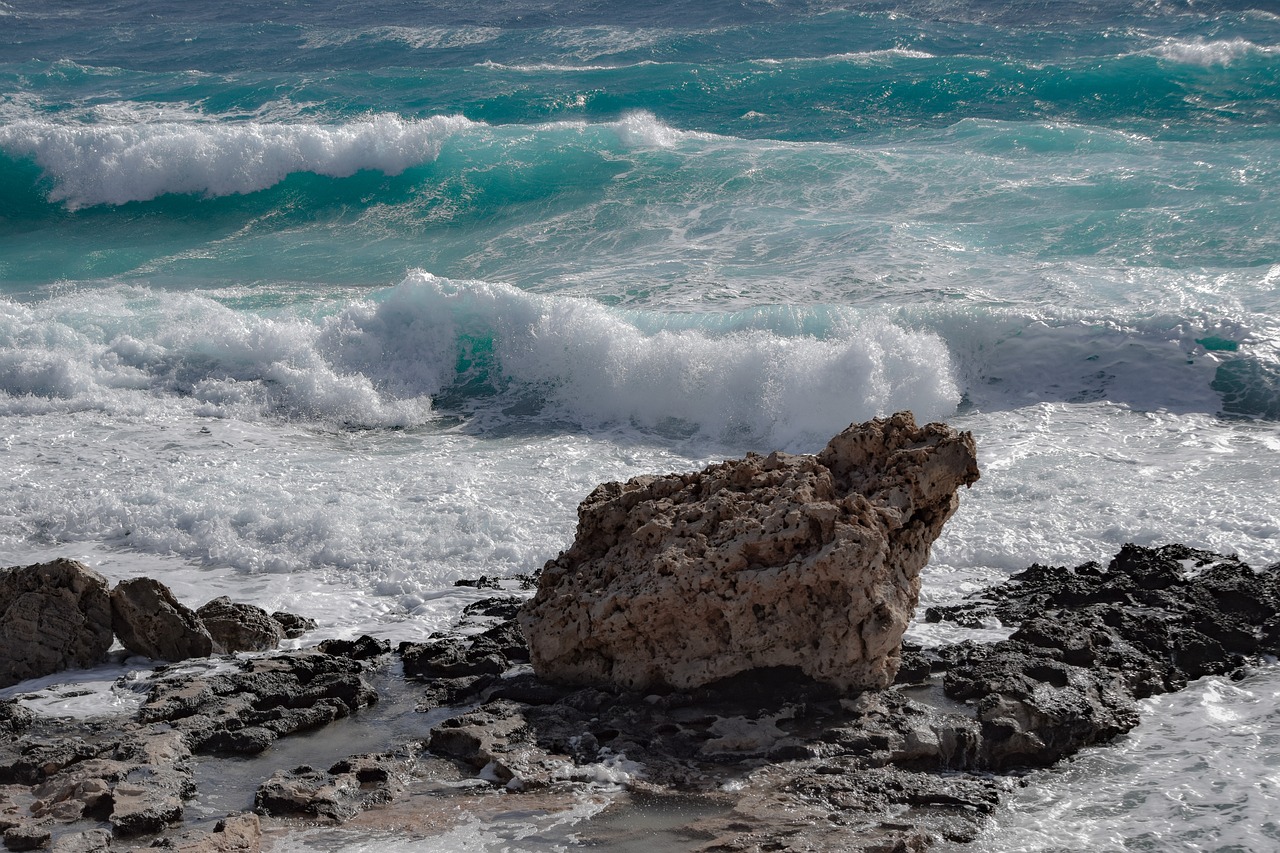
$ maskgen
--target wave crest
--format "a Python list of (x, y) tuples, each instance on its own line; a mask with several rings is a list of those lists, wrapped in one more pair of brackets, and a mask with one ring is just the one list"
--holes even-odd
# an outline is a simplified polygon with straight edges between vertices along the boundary
[(757, 314), (681, 318), (629, 314), (576, 298), (531, 295), (505, 284), (445, 280), (419, 272), (373, 300), (351, 303), (327, 318), (267, 317), (233, 310), (204, 296), (123, 289), (58, 297), (36, 306), (0, 305), (0, 411), (131, 410), (161, 404), (191, 405), (198, 414), (244, 418), (279, 417), (347, 427), (409, 426), (425, 422), (444, 410), (485, 423), (523, 418), (590, 428), (635, 427), (643, 430), (786, 447), (811, 447), (851, 422), (909, 407), (925, 420), (950, 415), (959, 399), (947, 350), (936, 334), (906, 330), (885, 320), (835, 315), (818, 336), (782, 327)]
[(12, 156), (32, 156), (53, 185), (48, 199), (71, 208), (149, 200), (171, 192), (219, 196), (250, 193), (271, 187), (295, 172), (310, 172), (331, 177), (347, 177), (361, 170), (376, 170), (392, 175), (436, 158), (448, 137), (474, 124), (461, 116), (437, 116), (416, 120), (385, 114), (338, 125), (257, 123), (230, 124), (162, 122), (133, 124), (63, 125), (27, 119), (0, 128), (0, 147)]

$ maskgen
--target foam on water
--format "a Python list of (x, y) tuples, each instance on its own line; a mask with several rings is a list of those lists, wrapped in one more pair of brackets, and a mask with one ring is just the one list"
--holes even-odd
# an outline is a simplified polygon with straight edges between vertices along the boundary
[(471, 409), (498, 393), (508, 403), (591, 427), (636, 424), (653, 429), (674, 423), (716, 439), (750, 439), (781, 446), (810, 445), (851, 421), (910, 407), (926, 418), (945, 417), (959, 400), (944, 346), (930, 333), (912, 332), (887, 322), (849, 315), (822, 337), (780, 334), (773, 329), (693, 328), (647, 332), (625, 314), (586, 300), (529, 295), (511, 286), (481, 282), (454, 282), (418, 272), (393, 289), (320, 318), (284, 313), (269, 317), (230, 309), (207, 297), (128, 288), (86, 292), (29, 305), (0, 302), (0, 411), (16, 414), (88, 411), (144, 413), (153, 407), (185, 410), (195, 415), (244, 418), (278, 417), (350, 427), (415, 426), (433, 419), (432, 398), (446, 397)]
[[(1235, 683), (1217, 677), (1199, 680), (1183, 691), (1142, 701), (1143, 723), (1113, 745), (1092, 748), (1062, 767), (1036, 772), (1011, 791), (973, 847), (1010, 853), (1115, 853), (1122, 851), (1267, 851), (1280, 846), (1280, 826), (1274, 818), (1280, 803), (1280, 772), (1276, 758), (1280, 725), (1280, 671), (1271, 666)], [(957, 853), (972, 846), (944, 845), (940, 850)]]
[[(911, 0), (888, 7), (839, 4), (451, 4), (426, 23), (413, 4), (312, 3), (278, 8), (268, 23), (253, 2), (121, 5), (106, 40), (99, 19), (71, 0), (2, 0), (0, 13), (15, 32), (0, 51), (0, 290), (0, 531), (0, 564), (79, 556), (114, 580), (149, 573), (194, 605), (221, 594), (319, 618), (317, 635), (420, 639), (447, 626), (477, 591), (450, 586), (455, 578), (530, 572), (572, 540), (576, 504), (599, 482), (782, 447), (810, 452), (848, 422), (906, 406), (975, 431), (983, 474), (934, 548), (923, 603), (947, 602), (1036, 562), (1107, 560), (1122, 543), (1182, 541), (1265, 564), (1280, 560), (1280, 327), (1276, 322), (1280, 17), (1213, 0), (1126, 4)], [(1269, 690), (1257, 679), (1148, 703), (1149, 723), (1117, 753), (1100, 750), (1021, 789), (982, 845), (993, 850), (1269, 848), (1276, 744)], [(496, 812), (436, 839), (310, 835), (299, 846), (512, 849), (573, 847), (576, 817)], [(90, 694), (46, 685), (53, 712), (110, 710), (111, 676), (89, 673)], [(930, 643), (957, 639), (946, 627), (914, 625), (913, 636)]]
[(449, 136), (473, 125), (464, 118), (443, 116), (413, 121), (386, 114), (335, 126), (311, 124), (180, 124), (167, 122), (98, 126), (63, 125), (40, 121), (22, 121), (0, 128), (0, 148), (14, 156), (32, 156), (54, 186), (48, 197), (73, 209), (100, 204), (120, 204), (151, 199), (167, 193), (197, 193), (212, 196), (248, 193), (270, 187), (292, 173), (305, 171), (332, 177), (347, 177), (363, 169), (374, 169), (393, 175), (435, 158)]
[(1158, 46), (1143, 52), (1169, 61), (1207, 67), (1228, 65), (1243, 58), (1267, 58), (1280, 54), (1280, 46), (1259, 45), (1243, 38), (1224, 40), (1186, 40), (1168, 37)]

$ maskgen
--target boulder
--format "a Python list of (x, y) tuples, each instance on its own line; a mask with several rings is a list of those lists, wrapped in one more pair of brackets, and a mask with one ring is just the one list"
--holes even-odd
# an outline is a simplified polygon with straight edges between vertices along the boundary
[(287, 639), (296, 639), (319, 626), (316, 620), (296, 614), (277, 610), (270, 615), (281, 627)]
[(920, 572), (943, 525), (957, 507), (957, 490), (979, 479), (973, 437), (936, 423), (918, 427), (908, 412), (846, 428), (817, 455), (751, 454), (692, 473), (642, 477), (598, 486), (581, 505), (574, 545), (544, 567), (535, 597), (518, 613), (536, 673), (549, 680), (574, 684), (604, 684), (639, 690), (695, 687), (759, 668), (792, 667), (843, 690), (887, 688), (899, 665), (901, 637), (917, 603)]
[(223, 653), (250, 652), (273, 650), (286, 635), (283, 625), (261, 608), (248, 604), (232, 602), (230, 598), (223, 596), (211, 600), (195, 612), (212, 639), (215, 647)]
[(165, 585), (153, 579), (141, 577), (119, 582), (111, 593), (111, 612), (115, 633), (126, 648), (134, 653), (157, 659), (177, 661), (195, 657), (205, 657), (213, 653), (213, 640), (195, 612), (179, 602)]
[(0, 687), (67, 669), (93, 666), (103, 660), (112, 642), (111, 608), (107, 580), (76, 560), (59, 559), (47, 563), (0, 570)]

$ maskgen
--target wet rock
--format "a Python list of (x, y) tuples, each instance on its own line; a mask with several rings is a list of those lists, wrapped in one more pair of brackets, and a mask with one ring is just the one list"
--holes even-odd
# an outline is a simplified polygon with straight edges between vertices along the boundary
[(110, 831), (103, 829), (95, 829), (81, 832), (62, 834), (54, 840), (52, 848), (55, 853), (100, 853), (109, 849), (112, 837)]
[(34, 816), (65, 823), (86, 819), (109, 821), (117, 834), (128, 835), (158, 831), (182, 816), (184, 800), (193, 795), (194, 788), (189, 760), (192, 755), (178, 732), (134, 730), (126, 733), (117, 741), (94, 743), (91, 757), (65, 762), (32, 788), (33, 801), (29, 809)]
[(135, 578), (118, 583), (111, 593), (112, 620), (115, 632), (123, 645), (132, 652), (156, 659), (175, 661), (211, 655), (214, 648), (213, 640), (194, 611), (179, 602), (164, 584), (149, 578)]
[(17, 740), (0, 745), (0, 784), (16, 783), (30, 785), (36, 785), (59, 772), (64, 768), (85, 760), (107, 755), (115, 748), (115, 742), (103, 743), (76, 737), (54, 736), (42, 737), (32, 734), (28, 734)]
[(0, 736), (14, 737), (30, 727), (33, 720), (33, 715), (31, 711), (24, 707), (15, 700), (0, 701)]
[(160, 679), (137, 715), (145, 723), (168, 722), (196, 752), (255, 754), (268, 748), (279, 737), (318, 728), (376, 702), (379, 696), (364, 678), (365, 665), (356, 659), (314, 652), (298, 652), (236, 662), (234, 671), (209, 674), (178, 674)]
[(356, 755), (338, 762), (324, 772), (305, 765), (289, 771), (278, 771), (259, 788), (255, 795), (255, 808), (261, 813), (275, 816), (302, 815), (344, 822), (365, 809), (391, 802), (404, 790), (399, 777), (405, 756), (384, 753), (373, 755)]
[(276, 611), (270, 615), (281, 627), (287, 639), (297, 639), (309, 631), (314, 630), (319, 626), (315, 619), (281, 611)]
[(328, 639), (318, 644), (317, 649), (325, 654), (344, 657), (359, 660), (373, 660), (391, 652), (391, 647), (389, 641), (377, 639), (368, 635), (363, 635), (355, 640), (348, 640)]
[(211, 637), (216, 651), (224, 653), (268, 651), (276, 648), (285, 635), (284, 628), (263, 609), (248, 604), (232, 602), (230, 598), (223, 596), (210, 601), (196, 611), (197, 616)]
[(537, 744), (519, 706), (500, 700), (475, 711), (444, 721), (433, 729), (427, 748), (438, 755), (455, 758), (470, 766), (480, 777), (513, 791), (545, 787), (558, 778), (567, 765), (566, 758), (553, 755)]
[(50, 828), (46, 823), (25, 821), (3, 831), (3, 842), (6, 849), (13, 851), (25, 851), (34, 850), (49, 846), (52, 836)]
[(123, 780), (131, 768), (129, 764), (111, 759), (92, 758), (72, 765), (60, 771), (33, 789), (36, 799), (31, 806), (31, 813), (38, 817), (48, 817), (63, 822), (71, 822), (85, 817), (104, 821), (109, 817), (113, 807), (112, 791), (116, 783)]
[(483, 575), (478, 578), (472, 579), (460, 579), (454, 582), (455, 587), (468, 587), (478, 589), (501, 589), (501, 579), (496, 577), (491, 577)]
[(127, 836), (158, 832), (181, 819), (183, 814), (183, 784), (184, 780), (181, 774), (157, 768), (148, 768), (130, 773), (126, 779), (116, 784), (112, 791), (113, 808), (109, 820), (116, 835)]
[(1260, 655), (1280, 653), (1280, 639), (1269, 633), (1280, 612), (1280, 575), (1273, 569), (1257, 573), (1237, 559), (1175, 545), (1153, 548), (1126, 545), (1105, 568), (1093, 562), (1072, 568), (1036, 565), (959, 605), (929, 610), (928, 620), (952, 619), (962, 622), (993, 617), (1021, 624), (1008, 640), (988, 645), (959, 644), (936, 651), (936, 668), (945, 668), (944, 686), (949, 696), (972, 704), (982, 725), (985, 761), (992, 769), (1052, 763), (1088, 744), (1105, 741), (1132, 728), (1139, 721), (1133, 700), (1178, 689), (1200, 676), (1233, 674)]
[(157, 846), (182, 853), (257, 853), (261, 850), (262, 832), (259, 818), (252, 814), (237, 814), (217, 822), (212, 832), (196, 831), (185, 833), (175, 838), (165, 839)]
[(1131, 729), (1140, 720), (1131, 694), (1120, 688), (1111, 672), (1091, 670), (1049, 658), (1018, 642), (1003, 642), (989, 645), (972, 645), (956, 651), (943, 683), (948, 696), (974, 704), (982, 732), (982, 765), (997, 770), (1029, 766), (1047, 766), (1093, 743), (1104, 742)]
[(44, 564), (0, 569), (0, 687), (71, 668), (86, 668), (102, 662), (112, 642), (111, 606), (106, 579), (75, 560), (59, 559)]
[(933, 541), (957, 506), (957, 489), (978, 479), (973, 438), (936, 423), (918, 428), (908, 412), (845, 429), (814, 457), (776, 453), (720, 463), (697, 473), (639, 477), (598, 487), (580, 506), (578, 532), (572, 547), (543, 568), (536, 596), (518, 615), (538, 674), (550, 680), (580, 684), (611, 684), (638, 690), (694, 687), (757, 668), (788, 666), (846, 690), (887, 687), (898, 669), (900, 641), (918, 598), (919, 576)]

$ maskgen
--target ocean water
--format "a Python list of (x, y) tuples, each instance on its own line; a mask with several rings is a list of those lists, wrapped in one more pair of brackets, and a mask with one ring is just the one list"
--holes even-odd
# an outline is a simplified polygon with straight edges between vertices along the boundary
[[(599, 481), (690, 468), (750, 450), (814, 451), (848, 423), (904, 409), (975, 432), (983, 475), (935, 547), (922, 596), (947, 602), (1034, 562), (1104, 560), (1124, 543), (1187, 542), (1268, 566), (1280, 558), (1280, 9), (1271, 0), (948, 0), (555, 3), (539, 0), (337, 3), (0, 1), (0, 565), (77, 555), (113, 579), (151, 573), (193, 605), (219, 595), (316, 616), (320, 635), (420, 639), (445, 626), (474, 595), (455, 579), (531, 572), (572, 540), (577, 504)], [(1266, 667), (1241, 684), (1207, 683), (1147, 705), (1144, 726), (1120, 743), (1034, 777), (998, 814), (980, 848), (999, 851), (1274, 850), (1280, 796), (1280, 674)], [(501, 825), (436, 840), (441, 849), (536, 849), (537, 826)], [(950, 638), (922, 625), (912, 635), (929, 643)]]

